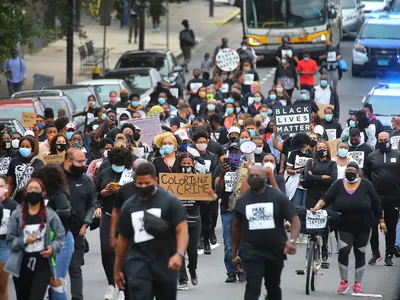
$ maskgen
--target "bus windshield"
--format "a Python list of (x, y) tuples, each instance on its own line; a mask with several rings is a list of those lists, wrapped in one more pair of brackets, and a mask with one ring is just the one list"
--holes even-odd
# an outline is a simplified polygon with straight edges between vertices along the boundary
[(246, 20), (248, 28), (293, 28), (323, 25), (326, 21), (326, 8), (324, 0), (276, 0), (272, 1), (260, 0), (246, 0)]

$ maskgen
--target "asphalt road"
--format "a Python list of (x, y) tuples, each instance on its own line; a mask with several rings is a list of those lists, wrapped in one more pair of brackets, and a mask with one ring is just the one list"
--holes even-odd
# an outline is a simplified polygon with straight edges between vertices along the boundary
[[(228, 284), (224, 282), (226, 277), (223, 256), (222, 229), (220, 223), (217, 229), (218, 245), (209, 256), (203, 255), (199, 256), (198, 270), (199, 286), (189, 286), (189, 291), (178, 292), (178, 299), (183, 300), (225, 299), (236, 300), (243, 299), (245, 284), (238, 283)], [(282, 280), (283, 299), (294, 299), (298, 300), (313, 299), (326, 300), (352, 298), (350, 291), (347, 295), (338, 295), (336, 291), (340, 280), (337, 261), (337, 255), (333, 254), (330, 258), (331, 266), (329, 270), (321, 270), (317, 285), (317, 291), (308, 296), (305, 295), (305, 276), (296, 275), (295, 270), (304, 268), (305, 258), (305, 245), (299, 245), (297, 254), (289, 257), (285, 264)], [(87, 237), (90, 243), (90, 251), (85, 257), (85, 264), (83, 268), (84, 280), (84, 295), (86, 300), (102, 300), (108, 284), (101, 263), (99, 240), (99, 231), (89, 233)], [(382, 263), (375, 266), (366, 266), (363, 285), (365, 293), (382, 295), (382, 299), (393, 299), (397, 285), (400, 268), (400, 259), (394, 259), (394, 267), (385, 267)], [(362, 78), (351, 78), (351, 72), (346, 72), (340, 82), (338, 89), (340, 98), (342, 123), (348, 116), (348, 108), (356, 108), (361, 106), (361, 99), (379, 79), (374, 77)], [(222, 27), (215, 35), (197, 47), (192, 56), (193, 58), (189, 65), (190, 70), (200, 66), (205, 52), (213, 53), (215, 47), (220, 43), (220, 39), (224, 36), (229, 37), (229, 45), (233, 48), (238, 48), (242, 36), (241, 25), (238, 19)], [(263, 92), (267, 93), (272, 84), (274, 70), (272, 66), (258, 66), (259, 77), (263, 80)], [(353, 41), (344, 41), (341, 46), (342, 55), (350, 66)], [(350, 257), (350, 266), (349, 279), (352, 283), (354, 271), (354, 258)], [(11, 299), (16, 299), (12, 282), (10, 282)], [(384, 243), (383, 236), (381, 236), (381, 252), (384, 252)], [(333, 237), (333, 249), (337, 248)], [(368, 247), (367, 261), (371, 253)], [(260, 299), (264, 299), (262, 293)]]

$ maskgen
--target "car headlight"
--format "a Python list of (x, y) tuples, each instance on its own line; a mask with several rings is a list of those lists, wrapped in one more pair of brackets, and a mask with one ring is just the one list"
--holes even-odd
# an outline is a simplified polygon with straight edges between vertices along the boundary
[(248, 42), (250, 46), (258, 46), (262, 45), (262, 42), (254, 38), (250, 37), (249, 36)]
[(323, 34), (317, 37), (312, 40), (313, 43), (324, 42), (326, 40), (326, 36), (327, 35)]
[(366, 49), (363, 45), (355, 44), (354, 49), (355, 51), (360, 52), (365, 54), (367, 53)]

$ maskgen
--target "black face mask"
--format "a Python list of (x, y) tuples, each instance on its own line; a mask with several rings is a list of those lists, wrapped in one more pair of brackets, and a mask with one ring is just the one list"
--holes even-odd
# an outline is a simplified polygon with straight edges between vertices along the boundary
[(193, 167), (191, 166), (181, 166), (182, 172), (183, 173), (192, 173), (193, 169)]
[(148, 185), (150, 186), (142, 187), (138, 187), (136, 186), (137, 191), (138, 195), (144, 198), (146, 198), (150, 197), (153, 193), (155, 189), (155, 186), (153, 185)]
[(328, 151), (326, 150), (317, 150), (317, 156), (320, 158), (326, 157), (328, 155)]
[(345, 177), (348, 182), (351, 183), (355, 182), (355, 181), (357, 177), (357, 173), (353, 172), (345, 172)]
[(28, 192), (30, 193), (26, 193), (26, 198), (28, 202), (31, 206), (34, 206), (38, 204), (43, 200), (43, 196), (42, 193), (34, 192)]
[(65, 151), (67, 147), (67, 144), (56, 144), (56, 148), (57, 150), (63, 152), (61, 151)]
[(269, 126), (266, 130), (266, 132), (273, 133), (273, 128), (269, 128)]
[(3, 149), (7, 149), (7, 150), (11, 148), (11, 141), (3, 141), (2, 143), (2, 147)]
[(135, 141), (139, 141), (140, 137), (141, 137), (139, 133), (134, 133), (133, 136), (133, 140)]
[(353, 146), (358, 146), (360, 143), (360, 141), (350, 141), (350, 144)]
[(122, 102), (124, 102), (128, 101), (128, 96), (126, 95), (121, 95), (120, 98)]
[(310, 147), (312, 147), (312, 148), (316, 146), (317, 145), (317, 141), (313, 140), (312, 139), (310, 143)]
[(247, 181), (250, 188), (253, 192), (257, 192), (261, 190), (261, 189), (265, 187), (265, 180), (264, 178), (256, 177), (249, 177)]
[(81, 176), (85, 171), (85, 166), (76, 166), (72, 164), (70, 168), (71, 173), (75, 175), (76, 176)]
[(379, 142), (378, 144), (378, 148), (382, 154), (383, 153), (388, 152), (391, 148), (391, 144), (388, 140), (387, 142)]
[(260, 127), (261, 126), (261, 122), (260, 121), (256, 121), (256, 127)]
[(229, 138), (231, 143), (236, 142), (234, 141), (238, 138), (232, 136), (230, 137)]

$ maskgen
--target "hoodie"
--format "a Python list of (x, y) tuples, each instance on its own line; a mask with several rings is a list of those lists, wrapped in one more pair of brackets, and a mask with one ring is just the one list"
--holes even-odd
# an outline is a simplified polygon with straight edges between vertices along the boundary
[(372, 148), (367, 144), (361, 141), (359, 145), (356, 146), (352, 145), (349, 141), (349, 151), (348, 156), (358, 163), (359, 167), (363, 169), (365, 168), (368, 155), (373, 152)]

